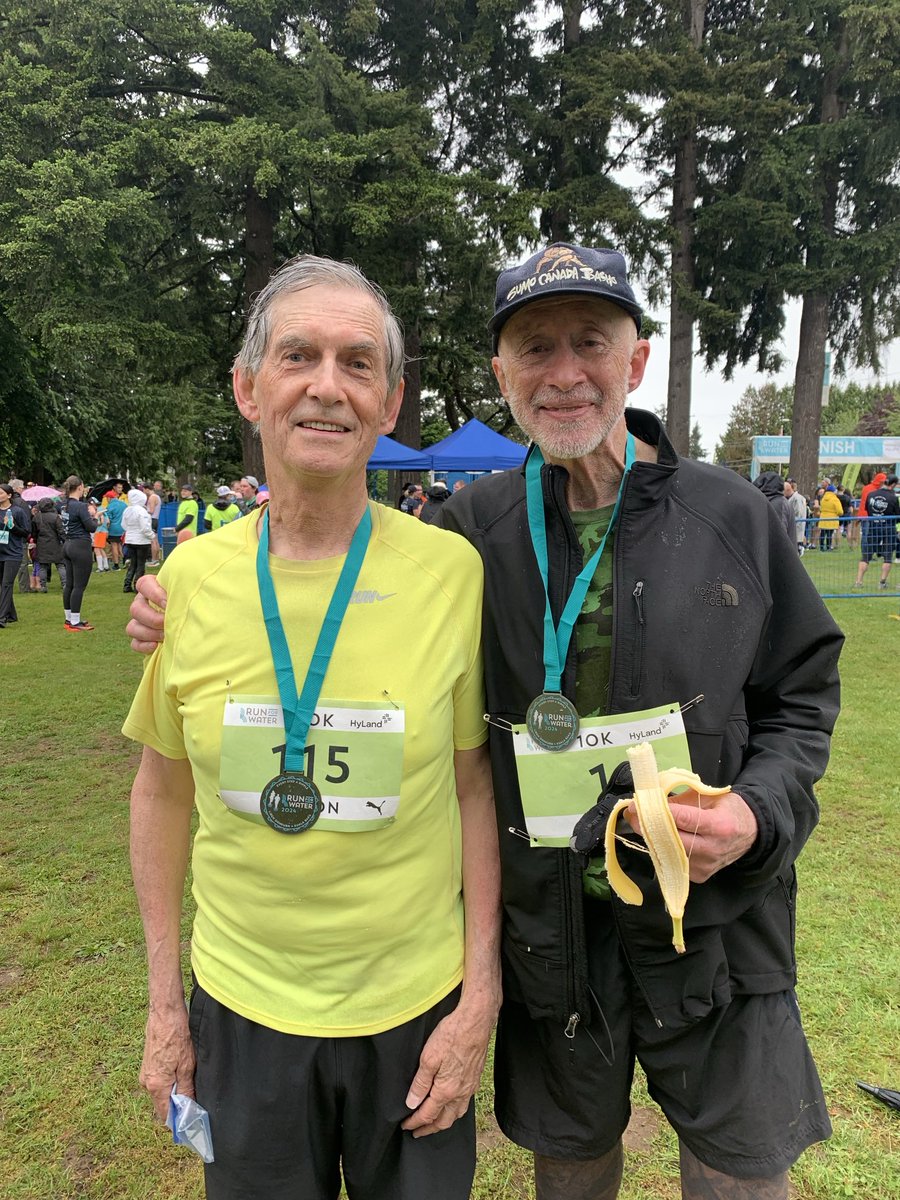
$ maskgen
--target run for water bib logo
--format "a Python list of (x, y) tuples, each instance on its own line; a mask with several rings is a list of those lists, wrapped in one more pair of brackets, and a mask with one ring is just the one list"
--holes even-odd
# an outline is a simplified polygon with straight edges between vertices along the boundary
[(256, 726), (278, 726), (280, 722), (280, 711), (277, 707), (266, 705), (239, 705), (239, 720), (241, 725)]

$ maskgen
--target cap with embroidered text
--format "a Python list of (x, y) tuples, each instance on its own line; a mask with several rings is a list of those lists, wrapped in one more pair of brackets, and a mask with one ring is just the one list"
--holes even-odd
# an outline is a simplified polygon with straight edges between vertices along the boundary
[(565, 243), (554, 243), (531, 257), (525, 262), (502, 272), (497, 281), (494, 312), (489, 324), (496, 349), (501, 328), (512, 315), (528, 302), (560, 295), (581, 294), (607, 300), (625, 310), (633, 319), (640, 334), (642, 310), (628, 282), (625, 258), (618, 252), (608, 248), (597, 249)]

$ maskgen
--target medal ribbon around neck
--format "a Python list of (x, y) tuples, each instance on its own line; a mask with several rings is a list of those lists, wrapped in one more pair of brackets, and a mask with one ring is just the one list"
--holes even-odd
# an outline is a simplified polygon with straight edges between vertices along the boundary
[(257, 578), (264, 619), (275, 670), (284, 718), (286, 744), (285, 771), (302, 773), (308, 733), (338, 635), (368, 547), (372, 525), (371, 511), (368, 505), (355, 531), (327, 610), (299, 697), (297, 692), (293, 666), (281, 619), (268, 561), (269, 545), (269, 512), (268, 506), (261, 520), (257, 558)]
[(560, 693), (562, 676), (575, 623), (585, 600), (591, 580), (600, 562), (609, 536), (617, 523), (626, 477), (635, 459), (635, 439), (629, 431), (626, 440), (625, 466), (611, 519), (598, 548), (585, 564), (575, 581), (560, 618), (559, 627), (554, 625), (549, 593), (549, 563), (541, 475), (544, 459), (539, 447), (534, 444), (526, 466), (526, 495), (529, 530), (545, 591), (544, 639), (545, 693)]

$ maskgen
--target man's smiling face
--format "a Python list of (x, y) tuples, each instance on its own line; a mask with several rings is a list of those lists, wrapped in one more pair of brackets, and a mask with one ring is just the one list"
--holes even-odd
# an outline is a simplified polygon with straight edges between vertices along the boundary
[(269, 337), (263, 361), (255, 376), (236, 368), (233, 382), (239, 409), (249, 420), (258, 421), (269, 478), (274, 474), (330, 476), (351, 475), (364, 468), (380, 434), (393, 430), (402, 397), (403, 385), (388, 395), (384, 317), (375, 302), (362, 291), (346, 286), (318, 285), (280, 296), (269, 310)]
[(575, 295), (536, 300), (517, 311), (503, 327), (493, 367), (502, 392), (519, 427), (541, 447), (546, 456), (562, 460), (583, 457), (598, 448), (622, 417), (628, 393), (641, 382), (648, 343), (638, 338), (634, 321), (624, 310), (608, 301)]

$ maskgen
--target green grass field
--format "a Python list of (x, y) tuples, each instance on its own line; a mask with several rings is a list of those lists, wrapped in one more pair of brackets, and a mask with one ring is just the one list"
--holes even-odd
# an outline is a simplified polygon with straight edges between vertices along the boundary
[[(96, 633), (65, 634), (58, 581), (48, 595), (16, 597), (21, 621), (0, 634), (0, 806), (0, 1195), (5, 1200), (144, 1200), (194, 1200), (203, 1194), (200, 1163), (151, 1120), (150, 1105), (136, 1084), (144, 1015), (143, 944), (127, 863), (127, 798), (138, 755), (118, 732), (142, 667), (122, 634), (127, 604), (120, 573), (92, 579), (83, 608)], [(801, 861), (799, 918), (800, 998), (806, 1026), (821, 1070), (836, 1131), (830, 1144), (809, 1151), (792, 1174), (793, 1195), (804, 1200), (900, 1200), (900, 1117), (857, 1090), (857, 1078), (900, 1089), (900, 955), (897, 940), (897, 874), (900, 808), (895, 677), (900, 650), (897, 597), (890, 601), (834, 601), (830, 608), (849, 637), (843, 659), (844, 705), (830, 770), (820, 789), (823, 821)], [(623, 1200), (674, 1200), (679, 1194), (674, 1140), (638, 1083)], [(487, 1077), (479, 1102), (479, 1162), (474, 1195), (481, 1200), (532, 1197), (528, 1156), (505, 1142), (490, 1117), (490, 1081)], [(241, 617), (241, 597), (235, 597), (234, 621)]]

